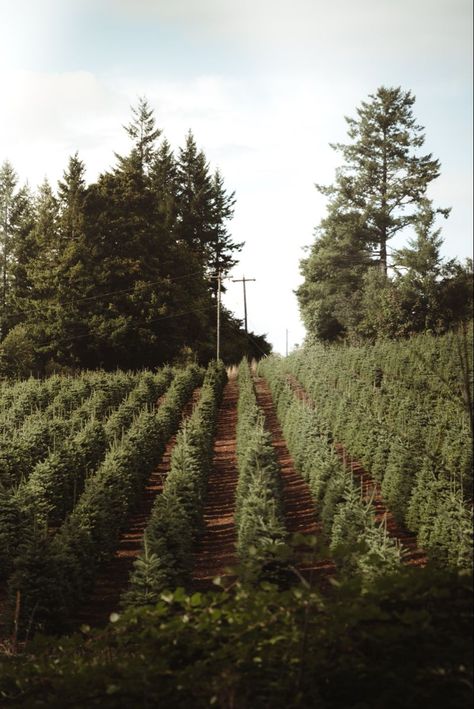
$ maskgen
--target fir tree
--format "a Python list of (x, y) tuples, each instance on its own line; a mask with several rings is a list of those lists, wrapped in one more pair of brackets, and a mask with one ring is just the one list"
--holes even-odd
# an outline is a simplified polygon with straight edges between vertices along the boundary
[(404, 92), (400, 87), (392, 88), (380, 87), (375, 94), (369, 96), (370, 102), (364, 101), (357, 110), (358, 118), (346, 118), (351, 144), (333, 144), (334, 149), (342, 153), (345, 163), (338, 169), (335, 184), (328, 187), (318, 186), (319, 190), (330, 198), (331, 204), (337, 207), (337, 213), (357, 212), (366, 228), (365, 243), (372, 248), (380, 264), (382, 272), (386, 274), (388, 265), (387, 242), (401, 230), (418, 222), (421, 211), (427, 209), (426, 194), (429, 184), (440, 175), (440, 163), (429, 154), (420, 155), (416, 152), (424, 145), (423, 128), (416, 123), (412, 110), (415, 98), (410, 91)]
[[(439, 176), (440, 163), (429, 154), (419, 154), (424, 142), (423, 128), (416, 123), (412, 109), (415, 99), (411, 92), (396, 88), (381, 87), (357, 108), (357, 118), (346, 118), (350, 143), (331, 146), (343, 155), (344, 163), (337, 170), (334, 184), (327, 186), (317, 185), (317, 189), (329, 198), (328, 215), (321, 223), (309, 257), (302, 261), (301, 268), (305, 280), (297, 292), (303, 319), (309, 331), (321, 339), (333, 340), (345, 337), (372, 338), (382, 335), (404, 335), (408, 325), (401, 292), (392, 289), (392, 283), (388, 276), (388, 242), (401, 231), (408, 228), (415, 229), (436, 248), (439, 232), (431, 233), (437, 214), (448, 216), (450, 210), (434, 208), (427, 196), (428, 186)], [(374, 303), (374, 291), (380, 295)], [(378, 266), (380, 277), (375, 271)]]
[(11, 279), (12, 253), (14, 249), (13, 243), (16, 224), (18, 195), (17, 190), (18, 178), (14, 169), (10, 162), (5, 161), (0, 168), (0, 227), (1, 269), (0, 273), (1, 303), (0, 337), (4, 337), (8, 328), (8, 304)]

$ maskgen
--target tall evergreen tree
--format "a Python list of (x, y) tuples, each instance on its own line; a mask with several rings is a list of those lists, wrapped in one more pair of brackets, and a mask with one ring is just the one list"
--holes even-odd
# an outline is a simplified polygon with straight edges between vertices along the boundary
[(10, 288), (11, 294), (8, 306), (8, 328), (30, 317), (30, 305), (32, 297), (32, 284), (30, 276), (31, 269), (30, 265), (37, 255), (38, 247), (34, 232), (36, 213), (35, 197), (27, 184), (18, 191), (15, 203), (15, 211), (13, 215), (13, 220), (15, 227), (12, 231), (11, 256), (10, 274), (12, 279)]
[(60, 256), (58, 262), (58, 272), (56, 298), (59, 309), (59, 318), (61, 325), (62, 338), (58, 346), (58, 351), (62, 360), (72, 364), (83, 361), (89, 332), (87, 310), (84, 299), (95, 295), (94, 271), (86, 238), (86, 209), (87, 189), (85, 177), (85, 165), (76, 153), (69, 160), (62, 179), (58, 183), (58, 238), (60, 245)]
[(158, 214), (164, 228), (169, 233), (175, 233), (178, 210), (177, 198), (178, 184), (178, 172), (176, 160), (168, 141), (164, 138), (159, 149), (156, 154), (151, 167), (150, 176), (150, 182), (151, 188), (155, 196)]
[[(240, 251), (245, 243), (238, 243), (233, 241), (228, 231), (227, 223), (231, 220), (234, 214), (235, 198), (235, 193), (228, 194), (225, 188), (223, 177), (217, 168), (212, 177), (213, 201), (213, 220), (209, 243), (207, 247), (209, 268), (215, 274), (220, 273), (225, 276), (238, 262), (234, 255)], [(213, 280), (214, 290), (217, 286), (215, 279)]]
[[(446, 312), (446, 288), (451, 289), (453, 285), (450, 280), (457, 271), (455, 258), (445, 262), (442, 257), (440, 251), (442, 244), (441, 229), (435, 227), (435, 213), (428, 201), (425, 209), (421, 212), (419, 220), (415, 227), (416, 237), (409, 240), (407, 246), (394, 251), (393, 266), (396, 273), (394, 285), (399, 294), (399, 300), (403, 305), (407, 322), (409, 322), (411, 332), (426, 330), (436, 332), (444, 329), (448, 321), (455, 322), (458, 317)], [(457, 315), (462, 318), (463, 307), (459, 307)]]
[(132, 119), (130, 123), (124, 127), (127, 133), (133, 142), (133, 147), (129, 155), (124, 157), (116, 155), (120, 169), (126, 168), (126, 166), (132, 164), (142, 173), (147, 172), (156, 154), (156, 142), (162, 131), (156, 127), (156, 122), (153, 109), (150, 107), (146, 98), (141, 97), (138, 102), (137, 106), (131, 108), (132, 114)]
[[(382, 312), (373, 308), (373, 294), (379, 292), (385, 299), (383, 305), (390, 322), (390, 302), (400, 310), (385, 330), (386, 334), (398, 332), (403, 309), (398, 300), (393, 298), (388, 275), (388, 242), (403, 229), (419, 230), (433, 227), (437, 215), (449, 216), (449, 209), (435, 209), (427, 195), (428, 186), (439, 174), (440, 164), (431, 154), (419, 155), (424, 142), (423, 128), (416, 123), (412, 110), (415, 99), (409, 91), (382, 87), (357, 109), (357, 118), (346, 118), (350, 143), (331, 145), (344, 157), (344, 164), (337, 170), (334, 184), (327, 186), (317, 185), (318, 190), (329, 198), (328, 215), (321, 223), (309, 257), (300, 262), (304, 281), (297, 291), (302, 315), (309, 332), (323, 339), (334, 339), (354, 334), (358, 337), (374, 330), (364, 322), (366, 305), (371, 312), (370, 320), (379, 323)], [(372, 271), (378, 267), (380, 277)]]
[(440, 175), (440, 163), (429, 154), (419, 155), (418, 151), (424, 144), (423, 128), (416, 123), (412, 110), (415, 98), (410, 91), (404, 92), (400, 87), (392, 88), (380, 87), (375, 94), (368, 96), (372, 100), (362, 102), (357, 111), (357, 118), (346, 117), (348, 135), (352, 142), (347, 144), (333, 144), (333, 148), (341, 153), (345, 162), (337, 171), (335, 185), (317, 187), (328, 197), (337, 214), (356, 211), (366, 227), (366, 243), (372, 248), (380, 263), (382, 272), (386, 275), (388, 266), (387, 243), (396, 234), (408, 226), (416, 224), (419, 219), (420, 211), (426, 209), (426, 197), (428, 185)]
[(70, 157), (67, 169), (63, 172), (63, 178), (58, 184), (58, 196), (60, 211), (60, 223), (61, 239), (65, 245), (76, 242), (79, 240), (83, 233), (84, 225), (84, 204), (86, 195), (85, 166), (76, 153)]
[(193, 134), (189, 132), (186, 138), (185, 146), (179, 150), (178, 165), (178, 212), (177, 237), (183, 243), (188, 245), (201, 261), (204, 268), (207, 264), (208, 256), (208, 246), (212, 239), (212, 229), (214, 217), (214, 191), (208, 163), (203, 152), (198, 150)]
[(358, 213), (348, 213), (335, 216), (330, 212), (329, 216), (324, 220), (316, 231), (317, 237), (310, 251), (309, 256), (301, 261), (300, 267), (304, 280), (296, 291), (304, 323), (309, 333), (316, 333), (320, 339), (331, 340), (343, 338), (360, 317), (360, 300), (363, 277), (367, 270), (372, 264), (370, 249), (365, 244), (365, 230)]
[(31, 234), (34, 245), (34, 257), (29, 260), (27, 267), (27, 275), (30, 285), (30, 291), (25, 305), (29, 308), (28, 321), (33, 332), (37, 346), (43, 357), (47, 359), (55, 356), (56, 352), (57, 341), (62, 335), (60, 320), (60, 308), (57, 298), (57, 293), (59, 278), (59, 266), (62, 252), (59, 228), (59, 204), (47, 179), (39, 187), (35, 200), (34, 226)]
[(169, 146), (165, 144), (158, 148), (154, 142), (159, 136), (152, 114), (142, 102), (141, 109), (134, 112), (136, 120), (126, 129), (133, 142), (130, 154), (118, 157), (117, 169), (100, 177), (96, 184), (89, 188), (86, 203), (86, 230), (97, 296), (89, 303), (91, 332), (90, 349), (104, 366), (120, 364), (124, 366), (152, 365), (174, 358), (183, 347), (203, 341), (203, 331), (208, 329), (210, 305), (207, 283), (204, 279), (204, 267), (196, 249), (185, 240), (179, 238), (177, 171)]
[(0, 168), (0, 237), (1, 259), (1, 281), (0, 285), (1, 291), (1, 296), (0, 301), (1, 307), (0, 338), (6, 334), (7, 326), (7, 319), (8, 295), (10, 276), (10, 268), (12, 248), (12, 243), (14, 227), (14, 221), (16, 190), (18, 179), (15, 170), (9, 161), (5, 161)]

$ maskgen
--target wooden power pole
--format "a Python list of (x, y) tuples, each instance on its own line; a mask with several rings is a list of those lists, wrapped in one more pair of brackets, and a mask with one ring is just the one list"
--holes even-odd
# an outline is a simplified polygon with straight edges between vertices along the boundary
[(218, 362), (220, 358), (220, 321), (221, 299), (221, 272), (219, 269), (217, 276), (217, 327), (216, 357)]
[(256, 281), (256, 279), (254, 278), (245, 278), (245, 276), (244, 275), (242, 279), (236, 279), (231, 282), (242, 282), (243, 284), (244, 309), (244, 311), (245, 333), (248, 334), (247, 307), (246, 294), (246, 283), (252, 281)]

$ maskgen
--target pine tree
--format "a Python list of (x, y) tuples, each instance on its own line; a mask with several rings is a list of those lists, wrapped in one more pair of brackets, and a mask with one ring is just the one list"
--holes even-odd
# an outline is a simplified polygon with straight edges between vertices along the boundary
[(69, 243), (77, 242), (83, 234), (84, 224), (84, 206), (86, 195), (85, 170), (85, 164), (79, 159), (77, 151), (73, 156), (70, 157), (67, 169), (63, 174), (63, 180), (58, 182), (58, 197), (60, 209), (60, 220), (61, 240), (67, 248)]
[(360, 316), (359, 304), (362, 279), (371, 263), (370, 251), (365, 244), (365, 229), (357, 213), (337, 214), (333, 207), (327, 218), (323, 220), (317, 231), (317, 239), (311, 248), (310, 255), (302, 261), (300, 266), (304, 281), (296, 292), (304, 322), (309, 332), (317, 333), (319, 338), (330, 340), (338, 339), (345, 334)]
[(407, 246), (394, 252), (394, 269), (398, 275), (395, 281), (395, 285), (400, 292), (406, 312), (406, 319), (410, 321), (412, 332), (427, 330), (437, 331), (441, 327), (443, 318), (443, 277), (446, 268), (450, 269), (450, 264), (444, 264), (440, 252), (442, 244), (441, 230), (435, 228), (436, 211), (432, 209), (431, 204), (427, 199), (426, 206), (420, 214), (419, 219), (415, 226), (416, 238), (409, 240)]
[(28, 275), (30, 262), (35, 258), (37, 251), (37, 245), (34, 237), (35, 213), (35, 202), (34, 195), (26, 184), (16, 194), (12, 216), (13, 227), (11, 231), (11, 260), (9, 266), (10, 279), (9, 284), (8, 313), (6, 328), (8, 330), (24, 320), (29, 319), (30, 315), (27, 303), (31, 293), (32, 284)]

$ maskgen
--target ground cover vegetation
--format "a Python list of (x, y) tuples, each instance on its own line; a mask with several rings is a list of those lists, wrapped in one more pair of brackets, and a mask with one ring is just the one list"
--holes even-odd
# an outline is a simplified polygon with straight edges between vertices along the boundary
[(410, 568), (391, 576), (379, 577), (369, 592), (362, 592), (356, 581), (335, 586), (330, 595), (322, 596), (317, 589), (295, 587), (282, 591), (268, 583), (256, 588), (235, 586), (232, 591), (186, 595), (183, 589), (163, 592), (157, 604), (139, 609), (130, 609), (98, 632), (84, 626), (78, 634), (58, 640), (38, 637), (21, 657), (0, 657), (0, 702), (6, 707), (63, 709), (64, 705), (114, 708), (133, 706), (177, 708), (218, 706), (227, 709), (275, 708), (317, 706), (326, 709), (355, 709), (359, 707), (398, 709), (440, 708), (459, 709), (472, 705), (472, 646), (469, 629), (472, 622), (472, 586), (465, 576)]
[[(413, 112), (415, 98), (411, 92), (396, 88), (381, 87), (358, 107), (356, 118), (347, 118), (349, 143), (331, 145), (343, 158), (332, 186), (317, 185), (318, 190), (329, 199), (327, 214), (316, 230), (316, 238), (301, 266), (303, 282), (296, 291), (302, 316), (309, 335), (325, 341), (373, 341), (381, 337), (396, 338), (427, 330), (440, 333), (472, 317), (472, 260), (463, 264), (456, 259), (444, 260), (440, 253), (442, 239), (436, 218), (448, 218), (450, 209), (434, 206), (429, 195), (430, 186), (440, 173), (441, 165), (432, 155), (420, 153), (425, 140), (423, 127), (417, 124)], [(401, 233), (409, 237), (404, 247), (399, 246)], [(396, 241), (398, 248), (390, 246)]]
[[(193, 357), (205, 363), (215, 355), (217, 272), (225, 276), (235, 263), (242, 244), (233, 240), (228, 228), (234, 212), (235, 196), (227, 190), (219, 170), (213, 171), (190, 131), (176, 155), (156, 124), (154, 113), (145, 98), (139, 100), (125, 129), (132, 143), (128, 155), (116, 155), (116, 167), (100, 175), (96, 181), (86, 185), (84, 164), (77, 153), (71, 157), (56, 190), (45, 181), (34, 194), (28, 187), (20, 187), (13, 167), (6, 161), (0, 168), (0, 374), (27, 376), (68, 368), (142, 368)], [(225, 360), (238, 361), (244, 353), (257, 357), (271, 349), (263, 335), (245, 334), (240, 321), (224, 308), (222, 314), (222, 355)]]

